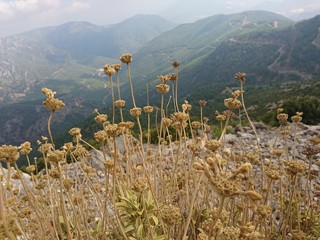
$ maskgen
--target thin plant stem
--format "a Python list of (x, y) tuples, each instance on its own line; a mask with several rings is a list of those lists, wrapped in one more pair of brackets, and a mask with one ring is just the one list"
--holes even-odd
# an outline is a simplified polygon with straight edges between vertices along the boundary
[(51, 131), (51, 124), (52, 118), (54, 114), (54, 110), (52, 110), (49, 117), (47, 125), (48, 131), (49, 136), (52, 144), (54, 148), (54, 145), (55, 147), (54, 143)]
[(132, 100), (134, 107), (135, 108), (136, 108), (136, 104), (134, 96), (134, 92), (132, 83), (131, 72), (130, 64), (128, 62), (127, 67), (128, 73), (128, 77), (130, 85)]

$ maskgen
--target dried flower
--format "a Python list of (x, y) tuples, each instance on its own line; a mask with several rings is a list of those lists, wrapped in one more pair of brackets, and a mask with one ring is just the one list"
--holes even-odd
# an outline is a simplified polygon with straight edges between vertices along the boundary
[(114, 102), (115, 106), (117, 106), (119, 108), (123, 108), (124, 107), (126, 102), (123, 100), (117, 100)]
[(156, 85), (156, 89), (160, 94), (164, 94), (169, 92), (170, 88), (171, 87), (167, 84), (163, 83)]
[(119, 64), (113, 64), (113, 67), (116, 72), (119, 72), (117, 71), (121, 70), (121, 65)]
[(168, 127), (172, 124), (172, 120), (168, 118), (163, 118), (162, 121), (164, 126)]
[(30, 153), (32, 151), (31, 144), (29, 141), (27, 141), (23, 143), (19, 146), (20, 152), (21, 154), (26, 155)]
[(47, 88), (42, 88), (42, 92), (45, 94), (48, 99), (50, 99), (54, 98), (54, 97), (56, 93), (57, 92), (53, 92), (51, 89)]
[(241, 72), (237, 72), (239, 73), (236, 73), (234, 78), (237, 80), (242, 81), (244, 81), (246, 78), (246, 73)]
[(99, 115), (95, 117), (95, 121), (98, 123), (101, 123), (102, 124), (107, 121), (108, 117), (106, 114), (99, 114)]
[(145, 113), (152, 113), (153, 111), (153, 107), (148, 105), (147, 107), (146, 105), (143, 109)]
[(57, 150), (53, 150), (55, 151), (50, 151), (47, 156), (47, 160), (52, 163), (65, 162), (66, 162), (66, 158), (65, 157), (66, 153), (65, 151)]
[(172, 65), (174, 68), (178, 68), (180, 64), (178, 61), (174, 61), (173, 60)]
[(210, 140), (209, 140), (205, 143), (205, 147), (210, 150), (213, 151), (215, 151), (221, 146), (221, 142), (217, 141), (219, 140), (212, 139)]
[(284, 113), (279, 113), (277, 114), (277, 118), (278, 120), (280, 125), (283, 126), (288, 126), (287, 118), (288, 120), (288, 114)]
[(121, 55), (120, 59), (122, 63), (128, 64), (132, 62), (132, 55), (130, 54), (125, 54)]
[(46, 99), (43, 103), (44, 106), (49, 110), (53, 111), (62, 109), (65, 105), (61, 100), (54, 98), (52, 98), (48, 99), (50, 98)]
[(201, 123), (198, 121), (193, 121), (191, 124), (192, 127), (196, 129), (200, 129), (201, 127)]
[(18, 151), (18, 147), (10, 145), (4, 145), (0, 146), (0, 160), (5, 160), (3, 161), (13, 163), (15, 162), (19, 159), (20, 155)]
[(207, 101), (203, 100), (199, 100), (199, 104), (201, 108), (205, 107), (207, 103)]
[(296, 112), (296, 115), (292, 116), (291, 119), (292, 121), (296, 123), (301, 122), (302, 118), (303, 112)]
[(161, 215), (163, 220), (165, 224), (170, 225), (175, 225), (180, 224), (182, 220), (182, 216), (179, 208), (170, 204), (162, 207), (161, 211)]
[(108, 136), (113, 137), (119, 136), (118, 135), (122, 132), (119, 130), (121, 130), (118, 126), (118, 124), (110, 124), (106, 126), (105, 125), (105, 130)]
[(141, 114), (141, 108), (136, 107), (131, 109), (130, 110), (130, 115), (133, 117), (139, 117)]
[(299, 160), (289, 160), (284, 162), (285, 168), (289, 176), (290, 175), (295, 175), (304, 173), (306, 170), (307, 169), (305, 163), (303, 161)]
[(166, 84), (166, 83), (169, 79), (170, 81), (171, 75), (159, 75), (158, 77), (161, 82), (161, 83)]
[(232, 110), (240, 108), (242, 105), (240, 101), (238, 99), (234, 98), (228, 98), (224, 100), (224, 104), (228, 109), (232, 111)]
[(189, 103), (186, 99), (184, 102), (184, 104), (182, 104), (182, 110), (185, 112), (190, 112), (192, 108), (192, 105), (190, 104)]
[(220, 114), (217, 110), (215, 113), (217, 121), (222, 122), (226, 120), (226, 115), (222, 114)]
[(113, 65), (106, 64), (104, 67), (104, 73), (109, 76), (111, 76), (116, 72)]

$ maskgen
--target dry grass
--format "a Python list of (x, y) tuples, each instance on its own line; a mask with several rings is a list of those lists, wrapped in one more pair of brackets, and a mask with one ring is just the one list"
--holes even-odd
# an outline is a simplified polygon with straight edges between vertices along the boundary
[[(176, 74), (159, 76), (160, 83), (156, 86), (162, 104), (156, 112), (151, 105), (140, 108), (136, 105), (130, 70), (132, 56), (127, 54), (120, 57), (126, 67), (131, 90), (133, 108), (129, 111), (139, 129), (139, 138), (135, 139), (132, 135), (133, 122), (125, 120), (122, 113), (126, 104), (121, 98), (118, 72), (122, 65), (106, 65), (104, 69), (110, 80), (110, 86), (113, 91), (112, 75), (116, 74), (118, 90), (118, 100), (112, 90), (113, 111), (109, 123), (107, 115), (96, 112), (96, 122), (101, 123), (101, 130), (95, 133), (93, 137), (100, 146), (99, 151), (82, 139), (80, 128), (73, 128), (69, 132), (73, 137), (73, 142), (66, 143), (61, 147), (55, 146), (50, 127), (55, 112), (63, 108), (64, 103), (55, 97), (55, 92), (44, 87), (43, 91), (47, 98), (43, 104), (51, 112), (48, 122), (48, 136), (39, 141), (39, 151), (43, 154), (45, 169), (39, 172), (36, 163), (31, 164), (28, 157), (32, 146), (27, 142), (18, 147), (7, 145), (0, 146), (0, 159), (7, 164), (8, 171), (3, 171), (2, 179), (4, 184), (0, 184), (0, 231), (1, 239), (118, 239), (136, 240), (151, 239), (191, 239), (320, 239), (320, 213), (318, 204), (314, 199), (314, 189), (320, 187), (315, 184), (311, 169), (314, 156), (320, 152), (319, 147), (320, 139), (316, 137), (310, 139), (304, 150), (305, 159), (298, 159), (296, 149), (296, 128), (302, 118), (302, 112), (292, 117), (292, 123), (288, 123), (288, 115), (278, 109), (279, 131), (283, 144), (281, 148), (262, 149), (255, 126), (250, 120), (244, 104), (244, 94), (243, 85), (246, 77), (245, 73), (237, 73), (235, 77), (240, 83), (240, 87), (225, 102), (226, 110), (221, 114), (217, 112), (217, 119), (221, 124), (221, 136), (217, 139), (211, 138), (211, 127), (202, 113), (207, 101), (200, 101), (201, 114), (198, 121), (191, 122), (192, 107), (187, 101), (180, 105), (178, 101), (178, 80), (179, 62), (172, 63)], [(244, 113), (257, 139), (248, 144), (237, 141), (226, 141), (225, 137), (228, 125), (240, 108)], [(157, 131), (158, 135), (158, 145), (150, 144), (150, 135), (151, 117), (158, 113)], [(16, 163), (20, 158), (20, 154), (27, 158), (29, 165), (27, 169), (30, 175), (30, 181), (26, 181)], [(147, 142), (143, 142), (143, 130), (140, 123), (140, 114), (148, 114)], [(172, 112), (168, 113), (164, 97), (170, 90), (170, 85), (172, 92)], [(263, 156), (267, 150), (273, 161), (266, 163)], [(116, 111), (120, 114), (121, 122), (115, 123)], [(14, 179), (20, 179), (22, 188), (19, 189)], [(93, 167), (99, 163), (103, 166), (99, 171)], [(289, 146), (289, 137), (293, 138), (293, 144)], [(94, 153), (98, 157), (94, 158), (89, 156)], [(91, 147), (91, 151), (86, 150), (85, 146)]]

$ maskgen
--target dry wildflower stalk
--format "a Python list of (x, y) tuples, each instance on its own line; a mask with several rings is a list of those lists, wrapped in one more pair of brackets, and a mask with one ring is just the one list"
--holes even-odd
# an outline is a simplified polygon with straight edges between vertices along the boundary
[[(80, 128), (71, 128), (69, 132), (74, 142), (67, 142), (60, 148), (54, 145), (50, 124), (54, 111), (61, 109), (65, 105), (55, 97), (55, 92), (44, 87), (43, 91), (47, 98), (44, 104), (51, 112), (48, 122), (49, 137), (42, 137), (38, 150), (43, 156), (45, 169), (39, 172), (28, 156), (32, 148), (28, 141), (18, 147), (9, 145), (0, 146), (0, 159), (7, 164), (7, 173), (2, 169), (2, 180), (6, 183), (0, 187), (0, 237), (11, 239), (103, 239), (107, 240), (118, 239), (209, 239), (286, 239), (287, 233), (298, 239), (319, 237), (320, 233), (316, 231), (316, 222), (320, 220), (319, 211), (314, 202), (313, 189), (317, 188), (312, 180), (312, 163), (319, 152), (320, 139), (314, 136), (302, 150), (310, 166), (297, 158), (296, 129), (303, 115), (299, 111), (291, 119), (281, 108), (278, 112), (279, 128), (284, 138), (284, 147), (272, 149), (269, 154), (274, 162), (267, 165), (265, 173), (261, 164), (263, 157), (261, 148), (252, 148), (255, 144), (237, 140), (226, 142), (225, 137), (228, 126), (236, 110), (242, 108), (248, 114), (244, 104), (243, 85), (246, 76), (243, 72), (236, 74), (236, 79), (240, 81), (240, 89), (233, 92), (231, 97), (223, 101), (228, 110), (221, 114), (216, 111), (216, 119), (220, 123), (221, 135), (219, 139), (210, 138), (210, 125), (202, 110), (207, 104), (205, 100), (199, 100), (200, 116), (191, 121), (191, 104), (186, 100), (179, 107), (178, 100), (178, 69), (180, 64), (176, 61), (171, 64), (175, 69), (175, 75), (159, 75), (160, 83), (155, 87), (161, 97), (161, 107), (151, 106), (147, 95), (147, 104), (143, 109), (136, 106), (130, 70), (132, 54), (121, 55), (121, 62), (127, 65), (133, 107), (129, 110), (132, 117), (136, 119), (140, 132), (139, 141), (132, 136), (133, 122), (123, 120), (122, 111), (126, 103), (121, 99), (119, 78), (120, 64), (105, 65), (104, 70), (109, 77), (112, 99), (112, 120), (108, 121), (108, 116), (95, 110), (95, 121), (102, 127), (92, 135), (99, 147), (83, 139)], [(27, 170), (31, 175), (31, 182), (27, 183), (17, 165), (20, 154), (27, 159), (28, 165)], [(152, 113), (156, 115), (158, 135), (158, 146), (151, 145), (150, 133)], [(144, 114), (148, 115), (147, 138), (147, 145), (143, 144), (140, 116)], [(169, 92), (172, 86), (173, 113), (169, 113), (170, 99), (165, 110), (164, 95)], [(293, 121), (294, 130), (292, 152), (289, 151), (289, 118)], [(113, 73), (117, 73), (118, 99), (114, 100), (112, 77)], [(116, 122), (114, 105), (120, 109), (120, 122)], [(23, 189), (18, 189), (15, 184), (15, 179), (21, 181)], [(96, 169), (94, 164), (101, 164), (102, 169)], [(97, 155), (93, 160), (89, 155)], [(157, 118), (160, 111), (160, 123)]]

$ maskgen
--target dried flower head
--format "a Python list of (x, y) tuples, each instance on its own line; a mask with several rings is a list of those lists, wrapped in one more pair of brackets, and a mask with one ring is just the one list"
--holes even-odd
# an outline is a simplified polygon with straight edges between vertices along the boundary
[(50, 151), (47, 156), (47, 160), (52, 163), (65, 162), (66, 162), (66, 152), (61, 150), (53, 150), (55, 151)]
[(234, 77), (235, 79), (241, 81), (245, 81), (246, 77), (246, 73), (241, 72), (237, 72)]
[(303, 112), (296, 112), (296, 115), (292, 116), (291, 119), (292, 121), (296, 123), (301, 122), (302, 118)]
[(126, 102), (123, 100), (117, 100), (114, 102), (115, 106), (117, 106), (119, 108), (123, 108), (124, 107)]
[(108, 136), (106, 132), (107, 131), (101, 130), (99, 131), (94, 133), (94, 138), (97, 142), (102, 143), (106, 141)]
[(114, 137), (118, 136), (121, 132), (121, 130), (118, 126), (118, 124), (110, 124), (106, 126), (105, 125), (104, 131), (105, 129), (106, 134), (111, 137)]
[(171, 75), (159, 75), (158, 78), (159, 79), (161, 83), (166, 84), (166, 83), (169, 79), (170, 81)]
[(232, 111), (232, 110), (240, 108), (242, 105), (240, 101), (238, 99), (234, 98), (228, 98), (224, 100), (224, 104), (228, 109)]
[(177, 80), (177, 75), (173, 74), (172, 74), (170, 75), (169, 76), (169, 80), (173, 82)]
[(95, 117), (95, 121), (98, 123), (101, 123), (102, 124), (107, 121), (108, 117), (106, 114), (99, 114), (99, 115)]
[(182, 215), (179, 208), (170, 204), (162, 207), (161, 212), (161, 216), (165, 224), (170, 225), (176, 225), (181, 223), (182, 219)]
[(182, 110), (185, 112), (190, 112), (192, 108), (192, 106), (186, 99), (182, 105)]
[(241, 191), (241, 186), (239, 181), (235, 179), (232, 179), (230, 174), (226, 173), (221, 173), (212, 177), (212, 176), (209, 178), (210, 182), (216, 191), (222, 196), (228, 197), (232, 197), (235, 195), (239, 194)]
[(32, 151), (31, 144), (29, 141), (27, 141), (23, 143), (19, 146), (20, 152), (21, 154), (26, 155), (30, 153)]
[(57, 92), (55, 92), (48, 88), (42, 88), (42, 93), (44, 93), (48, 99), (50, 99), (54, 98), (54, 97), (56, 93)]
[(5, 160), (3, 161), (13, 163), (15, 162), (19, 159), (20, 155), (18, 151), (18, 147), (10, 145), (4, 145), (0, 146), (0, 160)]
[(172, 64), (172, 65), (174, 68), (178, 68), (180, 65), (181, 64), (177, 61), (173, 61)]
[(141, 108), (136, 107), (131, 109), (130, 110), (130, 115), (133, 117), (139, 117), (141, 114), (141, 110), (142, 112)]
[(275, 180), (281, 179), (279, 178), (281, 177), (279, 172), (277, 170), (273, 169), (268, 169), (266, 170), (266, 174), (270, 179)]
[(117, 71), (121, 70), (121, 64), (113, 64), (113, 67), (116, 72), (119, 72)]
[(288, 114), (284, 113), (280, 112), (282, 113), (278, 113), (277, 116), (277, 118), (279, 122), (280, 126), (288, 126), (288, 120), (287, 122), (288, 116)]
[(128, 64), (132, 62), (132, 55), (130, 54), (125, 54), (121, 55), (120, 59), (122, 63)]
[(62, 109), (65, 105), (61, 100), (54, 98), (50, 98), (46, 99), (43, 103), (44, 107), (45, 107), (49, 110), (53, 111)]
[(222, 122), (226, 120), (226, 115), (222, 114), (221, 114), (217, 111), (215, 112), (216, 118), (216, 120), (220, 122)]
[(109, 76), (111, 76), (116, 72), (114, 68), (114, 65), (112, 65), (106, 64), (104, 67), (104, 73)]
[(305, 163), (303, 161), (299, 160), (289, 160), (284, 162), (285, 168), (286, 171), (288, 175), (292, 175), (293, 176), (299, 174), (303, 174), (306, 170), (307, 169)]
[(250, 173), (253, 168), (251, 164), (252, 163), (246, 162), (248, 163), (244, 163), (239, 166), (235, 171), (235, 175), (241, 174), (245, 175), (249, 173)]
[(154, 108), (153, 107), (148, 105), (149, 106), (145, 106), (143, 109), (145, 113), (152, 113)]
[(160, 94), (164, 94), (169, 92), (170, 88), (171, 87), (167, 84), (163, 83), (156, 85), (156, 89)]
[(198, 121), (193, 121), (191, 124), (192, 127), (196, 129), (200, 129), (201, 127), (201, 123)]
[(205, 144), (205, 147), (210, 150), (213, 151), (215, 151), (222, 145), (220, 141), (214, 139), (210, 139), (212, 140), (208, 140)]
[(207, 101), (203, 100), (199, 100), (199, 104), (201, 108), (205, 107), (207, 103)]
[(172, 120), (168, 118), (163, 118), (162, 121), (164, 126), (168, 127), (172, 124)]

